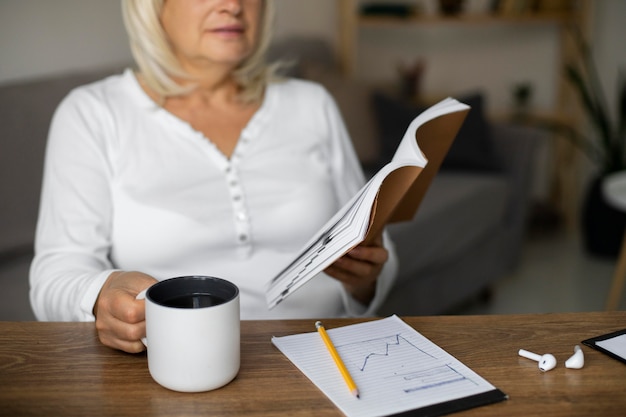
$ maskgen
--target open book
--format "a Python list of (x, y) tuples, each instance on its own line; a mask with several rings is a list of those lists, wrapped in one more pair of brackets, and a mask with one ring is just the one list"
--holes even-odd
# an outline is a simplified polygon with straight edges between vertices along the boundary
[(409, 125), (391, 161), (377, 172), (361, 189), (358, 193), (339, 210), (304, 247), (296, 258), (269, 282), (266, 293), (268, 308), (273, 308), (293, 292), (304, 284), (354, 247), (362, 243), (367, 244), (380, 234), (387, 223), (410, 220), (414, 215), (440, 165), (448, 151), (469, 110), (468, 106), (452, 98), (447, 98), (418, 115)]

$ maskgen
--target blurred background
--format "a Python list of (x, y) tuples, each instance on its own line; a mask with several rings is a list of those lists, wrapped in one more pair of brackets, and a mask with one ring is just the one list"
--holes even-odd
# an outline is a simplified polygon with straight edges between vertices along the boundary
[[(512, 120), (520, 112), (566, 122), (585, 131), (590, 131), (573, 92), (568, 90), (563, 74), (564, 65), (579, 58), (568, 28), (576, 27), (589, 43), (607, 102), (613, 104), (618, 98), (617, 81), (626, 66), (626, 2), (620, 0), (570, 1), (469, 0), (456, 2), (431, 0), (382, 1), (330, 0), (276, 0), (275, 41), (279, 43), (298, 38), (315, 38), (327, 43), (340, 66), (343, 79), (401, 89), (414, 100), (429, 102), (448, 95), (462, 95), (479, 90), (484, 97), (484, 108), (489, 120)], [(540, 143), (534, 159), (528, 218), (518, 264), (474, 299), (468, 299), (451, 313), (508, 313), (603, 310), (616, 259), (616, 253), (600, 255), (586, 251), (580, 235), (580, 209), (590, 179), (597, 175), (597, 169), (575, 149), (559, 139)], [(0, 88), (83, 71), (95, 71), (131, 65), (132, 61), (118, 1), (104, 0), (0, 0)], [(8, 250), (0, 255), (0, 297), (7, 298), (0, 303), (0, 320), (28, 320), (33, 318), (26, 299), (29, 250)], [(357, 149), (365, 163), (377, 158), (369, 148)], [(19, 184), (20, 178), (2, 169), (3, 180)], [(0, 230), (4, 242), (12, 240), (11, 229)], [(11, 195), (0, 195), (0, 209), (11, 199)], [(7, 142), (13, 138), (0, 137), (0, 154)]]

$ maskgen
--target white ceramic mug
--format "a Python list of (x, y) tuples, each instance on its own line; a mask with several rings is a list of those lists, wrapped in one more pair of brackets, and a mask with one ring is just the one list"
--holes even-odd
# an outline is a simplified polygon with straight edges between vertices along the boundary
[(200, 276), (185, 276), (160, 281), (138, 295), (138, 299), (145, 298), (146, 312), (146, 340), (149, 371), (155, 381), (168, 389), (184, 392), (202, 392), (222, 387), (235, 378), (240, 368), (240, 315), (239, 290), (233, 283), (220, 278)]

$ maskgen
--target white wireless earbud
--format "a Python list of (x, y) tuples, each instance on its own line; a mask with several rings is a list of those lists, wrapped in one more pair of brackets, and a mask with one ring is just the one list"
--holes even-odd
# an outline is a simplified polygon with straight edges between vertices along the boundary
[(541, 371), (548, 371), (552, 369), (556, 366), (556, 358), (552, 354), (548, 354), (540, 355), (527, 351), (521, 348), (518, 353), (521, 356), (538, 362), (538, 366)]
[(584, 355), (582, 350), (580, 346), (576, 345), (574, 349), (574, 353), (565, 363), (566, 368), (575, 369), (581, 369), (584, 365)]

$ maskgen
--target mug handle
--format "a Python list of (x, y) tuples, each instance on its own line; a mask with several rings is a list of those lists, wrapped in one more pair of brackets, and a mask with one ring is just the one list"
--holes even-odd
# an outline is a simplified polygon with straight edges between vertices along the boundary
[[(137, 300), (145, 300), (147, 289), (148, 291), (148, 287), (137, 294), (136, 299)], [(148, 345), (147, 338), (145, 337), (144, 336), (141, 340), (144, 345), (147, 349)]]

